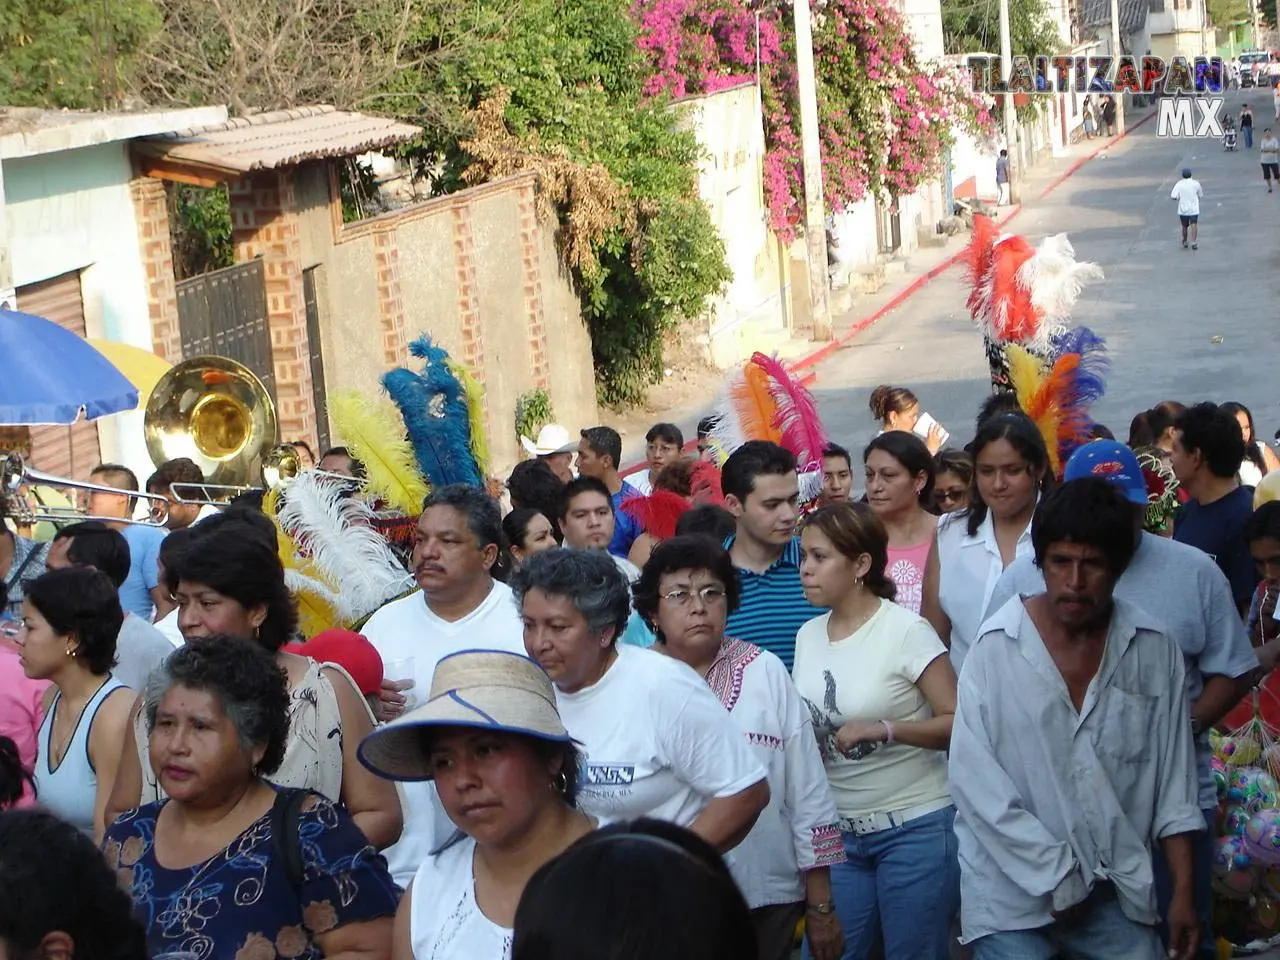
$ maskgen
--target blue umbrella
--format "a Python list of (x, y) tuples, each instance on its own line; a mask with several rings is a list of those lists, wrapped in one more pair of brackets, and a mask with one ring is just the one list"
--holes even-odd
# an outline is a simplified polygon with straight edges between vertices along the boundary
[(82, 412), (86, 421), (138, 408), (139, 391), (101, 354), (75, 333), (41, 317), (0, 308), (0, 424), (19, 425), (65, 425), (77, 422)]

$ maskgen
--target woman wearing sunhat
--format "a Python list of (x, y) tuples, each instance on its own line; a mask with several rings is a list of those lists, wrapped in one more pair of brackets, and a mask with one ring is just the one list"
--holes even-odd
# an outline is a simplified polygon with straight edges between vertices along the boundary
[(396, 917), (393, 960), (506, 960), (510, 955), (515, 910), (530, 875), (599, 825), (575, 807), (579, 754), (558, 715), (554, 690), (546, 673), (532, 660), (509, 652), (462, 651), (441, 660), (435, 669), (428, 702), (365, 738), (359, 749), (360, 760), (375, 774), (393, 780), (434, 780), (443, 808), (459, 833), (422, 863), (402, 900)]

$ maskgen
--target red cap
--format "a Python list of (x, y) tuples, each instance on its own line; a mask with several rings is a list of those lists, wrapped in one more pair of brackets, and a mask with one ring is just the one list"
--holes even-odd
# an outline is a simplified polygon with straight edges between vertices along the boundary
[(376, 648), (362, 635), (353, 631), (338, 629), (327, 629), (305, 643), (290, 645), (287, 651), (321, 662), (334, 663), (342, 667), (352, 676), (362, 694), (369, 695), (380, 693), (383, 677), (383, 662)]

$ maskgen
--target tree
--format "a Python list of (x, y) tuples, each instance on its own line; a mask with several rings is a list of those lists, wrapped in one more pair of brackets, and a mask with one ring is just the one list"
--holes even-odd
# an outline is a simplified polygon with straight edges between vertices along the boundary
[(0, 77), (0, 103), (12, 106), (83, 109), (117, 106), (125, 95), (129, 76), (139, 54), (153, 39), (162, 21), (152, 0), (4, 0), (0, 5), (0, 46), (5, 52)]
[[(984, 0), (941, 0), (945, 48), (950, 54), (999, 53), (1000, 41), (998, 4)], [(1056, 54), (1062, 47), (1062, 40), (1057, 27), (1050, 18), (1044, 0), (1009, 0), (1011, 54), (1033, 57)]]
[(1237, 24), (1250, 22), (1250, 15), (1251, 11), (1247, 0), (1206, 0), (1206, 10), (1210, 21), (1215, 28), (1218, 37), (1225, 37)]
[(136, 78), (136, 91), (149, 102), (177, 104), (225, 103), (235, 115), (325, 102), (343, 108), (358, 108), (398, 70), (407, 65), (403, 56), (405, 36), (417, 19), (433, 17), (444, 0), (155, 0), (163, 16), (163, 28), (155, 43), (145, 51)]

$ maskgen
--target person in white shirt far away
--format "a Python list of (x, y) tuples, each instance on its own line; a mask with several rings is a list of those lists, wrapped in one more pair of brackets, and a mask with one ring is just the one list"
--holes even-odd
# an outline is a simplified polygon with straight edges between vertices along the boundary
[[(1063, 477), (1067, 481), (1098, 475), (1118, 488), (1130, 503), (1136, 551), (1114, 589), (1114, 597), (1128, 601), (1164, 625), (1183, 653), (1192, 727), (1195, 734), (1199, 804), (1209, 829), (1196, 836), (1195, 855), (1196, 901), (1202, 929), (1208, 930), (1214, 845), (1212, 829), (1219, 802), (1211, 770), (1211, 749), (1207, 734), (1248, 691), (1258, 660), (1236, 609), (1229, 582), (1211, 557), (1196, 548), (1142, 530), (1148, 502), (1145, 479), (1137, 458), (1129, 448), (1115, 441), (1099, 440), (1082, 446), (1068, 461)], [(1016, 596), (1030, 596), (1045, 592), (1045, 578), (1031, 557), (1020, 557), (1005, 570), (992, 595), (988, 609), (993, 614)], [(1155, 859), (1157, 898), (1160, 915), (1166, 915), (1172, 887), (1164, 859), (1157, 851)]]
[[(987, 621), (963, 668), (951, 744), (950, 778), (960, 859), (963, 942), (972, 944), (974, 960), (1071, 956), (1194, 960), (1200, 940), (1193, 887), (1193, 840), (1206, 824), (1198, 803), (1193, 740), (1183, 655), (1162, 624), (1113, 592), (1135, 551), (1131, 505), (1116, 487), (1097, 476), (1065, 482), (1042, 499), (1033, 524), (1032, 545), (1047, 588), (1033, 597), (1014, 597)], [(1174, 884), (1168, 911), (1169, 951), (1160, 948), (1151, 844), (1161, 845)]]
[(536, 439), (521, 436), (521, 443), (526, 452), (547, 464), (562, 482), (566, 483), (574, 479), (573, 458), (578, 449), (578, 442), (571, 437), (568, 430), (560, 424), (547, 424), (541, 428)]
[[(450, 654), (479, 647), (523, 653), (520, 619), (509, 588), (490, 576), (503, 539), (498, 504), (480, 488), (452, 484), (433, 491), (418, 522), (410, 569), (420, 590), (383, 606), (365, 623), (361, 631), (383, 658), (385, 680), (377, 713), (381, 721), (391, 720), (426, 699), (437, 662)], [(401, 784), (404, 825), (400, 841), (384, 851), (395, 881), (404, 887), (437, 844), (453, 832), (431, 782)]]
[(1182, 179), (1175, 184), (1169, 197), (1178, 201), (1178, 213), (1180, 221), (1182, 246), (1186, 249), (1189, 241), (1191, 250), (1198, 250), (1198, 219), (1200, 211), (1200, 201), (1203, 196), (1203, 190), (1200, 183), (1194, 179), (1190, 168), (1183, 168)]
[(582, 745), (586, 758), (578, 806), (588, 813), (611, 821), (646, 816), (688, 827), (723, 853), (735, 848), (748, 834), (771, 797), (765, 770), (751, 752), (731, 717), (700, 677), (687, 666), (651, 650), (616, 643), (631, 614), (630, 589), (625, 577), (603, 551), (557, 549), (533, 555), (513, 576), (510, 584), (522, 612), (525, 649), (549, 674), (555, 687), (558, 708), (568, 733)]
[(725, 635), (726, 616), (739, 604), (740, 584), (731, 560), (722, 545), (705, 536), (676, 536), (655, 547), (635, 588), (635, 607), (651, 625), (658, 639), (654, 649), (689, 665), (714, 692), (768, 772), (770, 800), (749, 835), (726, 859), (751, 909), (756, 926), (760, 960), (790, 960), (797, 922), (805, 917), (808, 952), (816, 960), (839, 960), (843, 952), (843, 936), (835, 911), (829, 868), (846, 860), (834, 802), (814, 736), (811, 718), (784, 665), (774, 654)]
[(625, 476), (625, 481), (646, 496), (651, 493), (658, 475), (664, 467), (681, 456), (684, 446), (684, 434), (677, 425), (664, 422), (654, 424), (646, 434), (646, 468)]
[[(100, 570), (119, 589), (127, 577), (130, 569), (129, 546), (123, 534), (97, 521), (86, 521), (61, 528), (50, 547), (46, 563), (50, 571), (74, 566)], [(114, 678), (137, 694), (143, 692), (148, 677), (173, 651), (173, 646), (151, 623), (126, 610), (116, 641), (116, 663), (112, 669)]]

